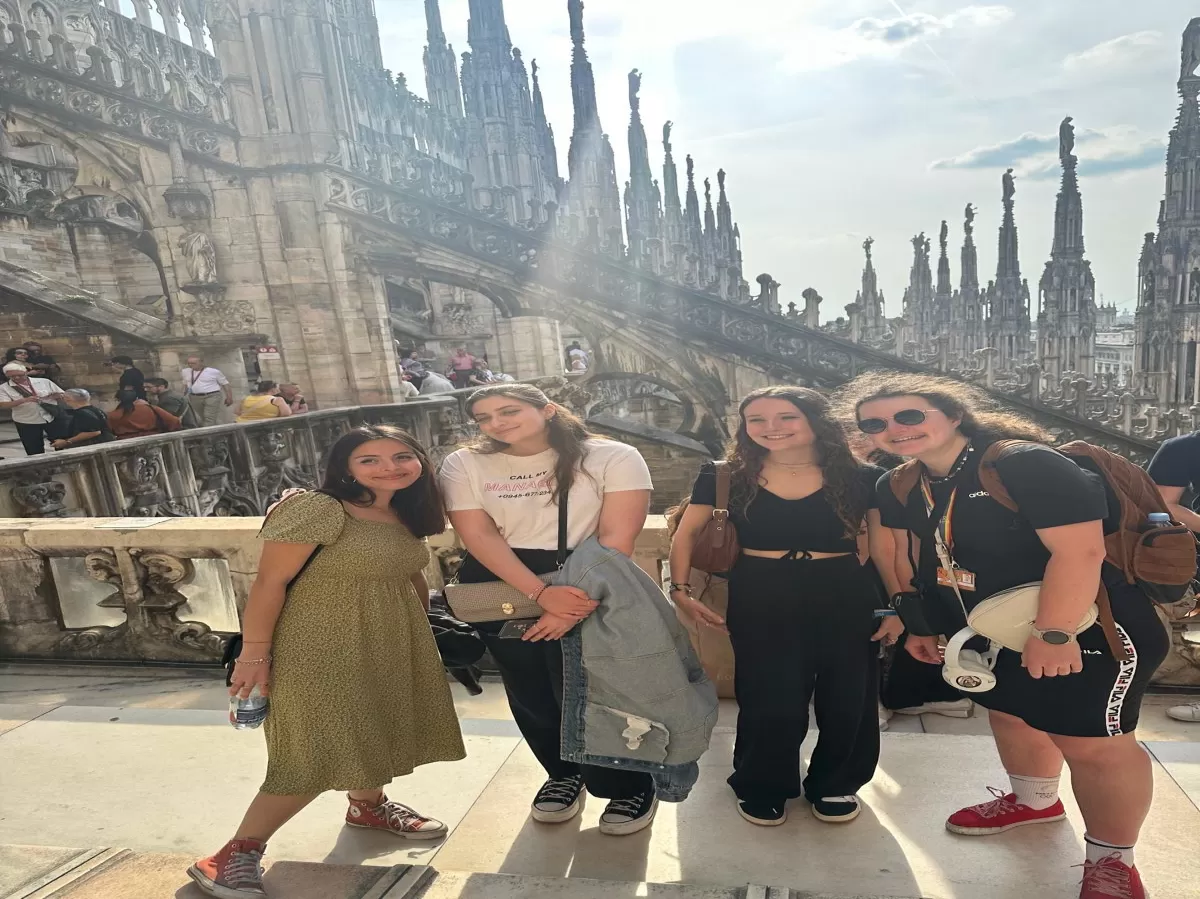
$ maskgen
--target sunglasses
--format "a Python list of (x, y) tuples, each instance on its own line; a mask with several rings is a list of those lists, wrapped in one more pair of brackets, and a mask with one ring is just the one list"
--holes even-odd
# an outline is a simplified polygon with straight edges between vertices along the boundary
[[(941, 411), (936, 409), (921, 410), (917, 409), (906, 409), (898, 412), (890, 418), (897, 423), (906, 426), (914, 426), (923, 423), (927, 417), (927, 413)], [(858, 421), (857, 425), (860, 431), (867, 434), (880, 434), (887, 430), (889, 419), (883, 418), (869, 418)]]

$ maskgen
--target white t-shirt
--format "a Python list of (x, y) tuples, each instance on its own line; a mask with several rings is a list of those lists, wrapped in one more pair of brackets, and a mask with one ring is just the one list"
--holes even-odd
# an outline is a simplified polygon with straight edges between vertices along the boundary
[(188, 366), (180, 371), (185, 394), (193, 394), (200, 395), (218, 392), (230, 383), (224, 374), (218, 369), (211, 367), (206, 367), (198, 372)]
[(400, 397), (405, 399), (419, 395), (419, 392), (415, 385), (410, 381), (402, 379), (399, 386), (398, 390)]
[[(484, 454), (462, 448), (445, 458), (438, 476), (449, 511), (481, 509), (488, 513), (511, 548), (556, 550), (558, 546), (558, 508), (550, 500), (556, 451), (548, 450), (533, 456), (518, 457), (501, 453)], [(568, 548), (574, 548), (594, 534), (598, 528), (604, 493), (649, 489), (653, 487), (649, 469), (639, 452), (633, 447), (612, 440), (592, 439), (585, 442), (587, 453), (582, 464), (583, 472), (577, 475), (568, 496)]]
[[(26, 403), (9, 409), (13, 422), (34, 425), (47, 424), (54, 419), (36, 403)], [(41, 378), (30, 378), (26, 390), (30, 390), (38, 396), (47, 396), (62, 392), (62, 388), (52, 381)], [(12, 383), (5, 383), (0, 386), (0, 401), (10, 402), (26, 398), (28, 394), (17, 390)]]

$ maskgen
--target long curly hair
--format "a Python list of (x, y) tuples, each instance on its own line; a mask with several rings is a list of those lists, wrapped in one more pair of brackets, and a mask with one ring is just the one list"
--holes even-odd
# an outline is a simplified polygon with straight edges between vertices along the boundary
[[(561, 495), (569, 492), (587, 454), (586, 441), (598, 437), (589, 431), (581, 419), (562, 405), (555, 404), (555, 414), (546, 422), (548, 442), (557, 455), (554, 473), (554, 482), (549, 504), (557, 504)], [(466, 402), (466, 413), (471, 416), (477, 403), (488, 398), (505, 397), (541, 410), (552, 404), (544, 392), (533, 385), (512, 382), (485, 386), (470, 394)], [(480, 454), (490, 454), (503, 451), (509, 445), (485, 435), (481, 435), (464, 447)]]
[(1016, 439), (1049, 444), (1053, 442), (1051, 435), (1036, 424), (1016, 414), (1003, 410), (983, 392), (965, 383), (941, 376), (891, 371), (872, 371), (861, 374), (839, 389), (835, 402), (840, 414), (853, 426), (863, 405), (874, 400), (904, 396), (919, 396), (950, 418), (959, 420), (958, 430), (975, 443), (984, 444), (1003, 439)]
[(744, 515), (758, 494), (763, 464), (770, 452), (749, 437), (744, 413), (751, 403), (761, 398), (787, 400), (804, 415), (814, 435), (816, 461), (822, 472), (825, 492), (833, 509), (844, 526), (846, 537), (855, 537), (859, 532), (870, 501), (869, 490), (858, 473), (862, 466), (851, 451), (844, 428), (831, 413), (829, 403), (823, 395), (811, 389), (788, 386), (773, 386), (751, 391), (739, 404), (739, 425), (735, 436), (727, 448), (726, 459), (730, 464), (731, 486), (730, 503)]

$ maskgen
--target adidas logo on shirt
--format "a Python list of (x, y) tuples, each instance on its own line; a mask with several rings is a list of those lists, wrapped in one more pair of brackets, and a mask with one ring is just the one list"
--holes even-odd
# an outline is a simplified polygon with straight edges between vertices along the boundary
[(974, 493), (969, 494), (969, 498), (973, 498), (990, 497), (990, 494), (986, 491), (979, 491)]

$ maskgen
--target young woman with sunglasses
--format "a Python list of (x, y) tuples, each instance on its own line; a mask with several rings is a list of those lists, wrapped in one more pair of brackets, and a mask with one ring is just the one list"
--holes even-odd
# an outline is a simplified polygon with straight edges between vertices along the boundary
[[(731, 470), (730, 518), (737, 530), (743, 553), (730, 573), (728, 623), (691, 596), (686, 583), (696, 539), (712, 515), (716, 498), (715, 467), (703, 467), (671, 546), (672, 600), (700, 626), (728, 629), (735, 654), (735, 687), (739, 708), (733, 775), (728, 780), (738, 798), (738, 813), (750, 823), (771, 827), (786, 822), (786, 801), (805, 795), (818, 819), (829, 822), (852, 821), (860, 812), (856, 791), (873, 778), (879, 754), (877, 641), (894, 641), (902, 628), (894, 615), (876, 616), (886, 602), (865, 562), (865, 534), (880, 534), (873, 487), (883, 470), (854, 459), (841, 425), (831, 417), (826, 399), (814, 391), (797, 387), (770, 387), (752, 392), (740, 403), (738, 432), (727, 456)], [(809, 725), (809, 702), (815, 697), (819, 737), (804, 782), (800, 776), (800, 749)]]
[[(950, 636), (966, 624), (953, 583), (957, 583), (967, 610), (998, 591), (1035, 581), (1042, 584), (1035, 630), (1021, 653), (1001, 649), (995, 668), (996, 688), (970, 695), (988, 710), (991, 726), (1012, 790), (991, 789), (996, 799), (955, 812), (946, 823), (951, 832), (986, 836), (1021, 826), (1064, 820), (1065, 812), (1057, 793), (1064, 760), (1072, 772), (1072, 787), (1088, 830), (1081, 899), (1146, 896), (1134, 863), (1134, 844), (1152, 801), (1152, 763), (1134, 737), (1142, 695), (1169, 646), (1150, 600), (1136, 587), (1107, 581), (1116, 623), (1132, 659), (1121, 662), (1113, 655), (1099, 624), (1075, 636), (1075, 631), (1096, 598), (1105, 558), (1104, 526), (1111, 504), (1104, 481), (1048, 447), (1034, 445), (998, 458), (995, 470), (1020, 510), (1015, 514), (993, 500), (980, 484), (979, 462), (990, 444), (1004, 438), (1046, 443), (1047, 435), (1019, 417), (990, 410), (986, 399), (959, 382), (923, 375), (890, 372), (863, 374), (844, 389), (844, 402), (879, 449), (920, 460), (922, 479), (904, 503), (896, 498), (888, 478), (880, 479), (877, 494), (883, 524), (894, 530), (897, 552), (887, 588), (897, 594), (917, 589), (932, 629)], [(908, 650), (931, 665), (943, 662), (939, 638), (909, 636)], [(938, 528), (953, 563), (950, 572), (938, 562), (933, 529)]]
[(559, 503), (567, 502), (567, 551), (595, 534), (604, 545), (630, 555), (647, 516), (652, 485), (647, 465), (634, 447), (590, 435), (580, 419), (550, 402), (543, 392), (530, 384), (504, 383), (481, 388), (469, 396), (466, 409), (483, 433), (482, 439), (447, 456), (439, 473), (452, 525), (468, 552), (456, 576), (460, 584), (501, 581), (534, 598), (545, 611), (536, 625), (521, 637), (508, 637), (500, 621), (476, 626), (501, 673), (512, 712), (520, 731), (549, 776), (532, 801), (533, 820), (547, 824), (568, 822), (581, 811), (587, 793), (610, 800), (600, 819), (600, 833), (628, 836), (650, 825), (658, 807), (651, 775), (563, 761), (560, 741), (564, 658), (558, 641), (598, 606), (583, 590), (569, 586), (546, 586), (538, 577), (556, 570), (559, 538)]

